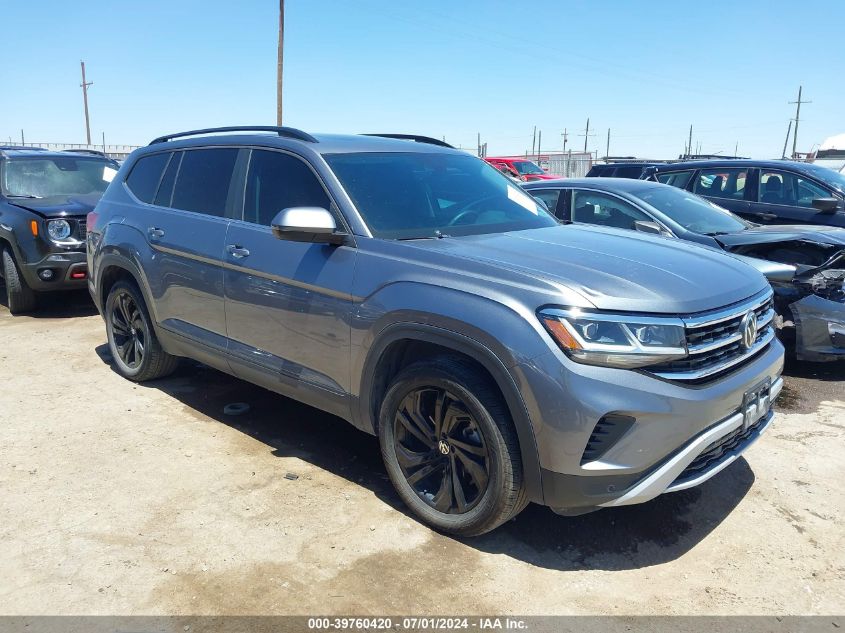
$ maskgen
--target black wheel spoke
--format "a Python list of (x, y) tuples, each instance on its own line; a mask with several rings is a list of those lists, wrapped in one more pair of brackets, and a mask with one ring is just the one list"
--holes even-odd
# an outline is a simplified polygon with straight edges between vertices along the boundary
[(431, 500), (433, 506), (438, 510), (445, 513), (449, 512), (452, 508), (454, 504), (452, 477), (452, 468), (447, 464), (443, 469), (443, 473), (440, 482), (440, 486), (437, 492)]
[(476, 445), (451, 437), (450, 436), (449, 441), (451, 446), (469, 454), (481, 457), (486, 456), (486, 451), (484, 447)]
[(400, 410), (397, 414), (396, 419), (404, 428), (426, 446), (433, 447), (435, 442), (426, 429), (419, 424), (413, 414), (409, 414), (406, 410)]
[(430, 450), (426, 452), (418, 452), (412, 451), (397, 442), (396, 449), (396, 454), (398, 462), (403, 469), (407, 470), (423, 466), (434, 460), (438, 455)]
[(127, 364), (129, 364), (129, 358), (128, 360), (129, 352), (129, 348), (132, 343), (132, 339), (128, 338), (125, 342), (117, 346), (118, 354), (123, 361)]
[(407, 477), (407, 481), (412, 485), (420, 482), (439, 470), (443, 469), (443, 465), (440, 461), (435, 463), (429, 464), (421, 468), (411, 475)]
[(113, 331), (117, 334), (125, 336), (129, 336), (129, 326), (123, 322), (120, 316), (117, 312), (113, 312), (111, 316), (111, 320)]
[(462, 465), (465, 472), (469, 476), (476, 488), (483, 491), (486, 487), (488, 481), (488, 477), (485, 467), (463, 453), (458, 448), (455, 455)]
[(140, 308), (132, 296), (123, 291), (115, 298), (109, 319), (116, 354), (120, 361), (132, 370), (139, 367), (143, 361), (146, 337), (145, 325)]
[(467, 505), (466, 496), (463, 488), (463, 484), (458, 475), (458, 470), (455, 463), (454, 453), (450, 455), (451, 465), (451, 484), (453, 488), (453, 493), (458, 512), (465, 512)]

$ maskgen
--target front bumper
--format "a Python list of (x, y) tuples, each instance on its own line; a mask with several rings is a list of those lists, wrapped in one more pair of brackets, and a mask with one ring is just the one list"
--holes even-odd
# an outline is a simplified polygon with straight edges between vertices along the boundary
[[(37, 262), (23, 264), (21, 268), (25, 279), (30, 287), (37, 291), (81, 289), (86, 287), (88, 275), (88, 271), (85, 252), (71, 251), (67, 251), (59, 253), (52, 253)], [(48, 279), (44, 279), (43, 272), (49, 270), (52, 276)]]
[[(515, 368), (533, 427), (541, 469), (542, 503), (563, 514), (576, 514), (601, 508), (645, 501), (664, 492), (700, 483), (728, 465), (751, 444), (751, 435), (694, 477), (678, 479), (684, 471), (711, 443), (733, 432), (743, 423), (740, 414), (748, 391), (768, 381), (770, 401), (782, 389), (783, 346), (775, 340), (756, 356), (729, 374), (702, 385), (681, 384), (657, 378), (644, 372), (578, 365), (556, 351)], [(633, 421), (629, 428), (609, 442), (598, 458), (588, 457), (585, 451), (600, 421), (610, 416), (625, 417)], [(754, 439), (765, 429), (769, 421), (757, 427)]]
[[(618, 498), (600, 505), (603, 507), (612, 507), (646, 502), (665, 492), (672, 492), (686, 489), (703, 483), (731, 464), (765, 432), (771, 424), (775, 413), (768, 408), (779, 395), (783, 386), (783, 378), (778, 378), (771, 386), (765, 407), (767, 413), (747, 429), (743, 429), (744, 419), (744, 412), (740, 411), (695, 438), (659, 467)], [(717, 457), (706, 462), (701, 468), (690, 471), (690, 467), (702, 456), (714, 450), (717, 450)], [(720, 451), (722, 443), (728, 444)]]
[(820, 297), (816, 295), (810, 295), (791, 304), (789, 308), (792, 313), (796, 329), (796, 344), (795, 353), (798, 360), (822, 362), (845, 359), (845, 304)]

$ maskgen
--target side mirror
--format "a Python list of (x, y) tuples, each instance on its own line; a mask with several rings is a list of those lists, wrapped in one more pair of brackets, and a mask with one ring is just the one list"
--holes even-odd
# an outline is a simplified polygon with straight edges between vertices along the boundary
[(817, 198), (812, 200), (812, 206), (821, 213), (835, 213), (839, 207), (839, 201), (835, 198), (830, 197), (826, 198)]
[(271, 222), (271, 229), (275, 237), (284, 240), (302, 242), (341, 244), (345, 242), (348, 234), (338, 231), (333, 215), (327, 209), (316, 207), (292, 207), (280, 211)]
[(657, 222), (649, 221), (635, 221), (634, 226), (635, 230), (641, 232), (650, 234), (665, 235), (667, 234), (661, 226)]

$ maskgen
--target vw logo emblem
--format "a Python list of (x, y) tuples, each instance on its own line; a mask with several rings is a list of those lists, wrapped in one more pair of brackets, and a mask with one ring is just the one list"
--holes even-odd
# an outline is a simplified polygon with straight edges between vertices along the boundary
[(752, 311), (745, 315), (740, 325), (741, 342), (743, 347), (747, 350), (753, 346), (756, 340), (758, 332), (758, 323), (756, 313)]
[(438, 444), (438, 448), (441, 454), (446, 455), (448, 455), (450, 451), (450, 447), (448, 443), (444, 440), (440, 440)]

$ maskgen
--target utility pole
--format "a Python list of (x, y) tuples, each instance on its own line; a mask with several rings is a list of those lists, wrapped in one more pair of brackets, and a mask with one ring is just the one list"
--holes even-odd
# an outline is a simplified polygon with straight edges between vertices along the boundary
[(783, 149), (782, 155), (782, 159), (786, 159), (786, 154), (789, 138), (791, 133), (792, 125), (792, 119), (790, 119), (786, 136)]
[(81, 67), (82, 81), (81, 85), (83, 93), (84, 107), (86, 130), (87, 145), (91, 146), (91, 139), (89, 115), (87, 92), (88, 86), (93, 85), (93, 82), (86, 82), (85, 61), (80, 61)]
[(568, 141), (568, 137), (567, 130), (565, 127), (563, 134), (562, 132), (563, 146), (563, 151), (565, 154), (566, 150), (566, 146)]
[(537, 129), (535, 124), (532, 139), (532, 156), (535, 152), (536, 146), (536, 141)]
[(542, 135), (542, 131), (539, 131), (536, 159), (539, 165), (540, 160), (541, 142)]
[(735, 149), (734, 158), (737, 158), (738, 156), (738, 140), (735, 145)]
[(606, 155), (605, 159), (607, 160), (609, 158), (610, 154), (609, 150), (610, 146), (610, 140), (611, 130), (612, 129), (608, 128), (607, 137)]
[(482, 156), (481, 147), (480, 132), (478, 132), (477, 135), (477, 154), (480, 158)]
[(689, 140), (687, 148), (687, 157), (689, 157), (692, 153), (692, 141), (693, 127), (691, 123), (690, 127), (689, 136)]
[(802, 86), (799, 86), (798, 99), (796, 102), (788, 102), (791, 104), (797, 104), (793, 140), (792, 157), (794, 160), (797, 156), (797, 147), (798, 129), (800, 117), (800, 108), (802, 103), (813, 103), (810, 101), (802, 101)]
[(589, 116), (587, 119), (585, 131), (584, 135), (585, 139), (584, 148), (584, 153), (587, 153), (588, 141), (589, 133), (590, 121)]
[(24, 130), (22, 128), (21, 130), (21, 145), (24, 146), (25, 144)]
[(279, 24), (278, 29), (277, 74), (277, 126), (283, 126), (283, 70), (284, 48), (284, 0), (279, 0)]

